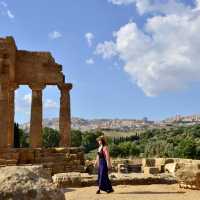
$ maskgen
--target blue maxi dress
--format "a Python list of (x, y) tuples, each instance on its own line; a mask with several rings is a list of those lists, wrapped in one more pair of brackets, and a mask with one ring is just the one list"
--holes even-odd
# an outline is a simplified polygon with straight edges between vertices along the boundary
[(103, 147), (99, 153), (98, 151), (99, 160), (98, 177), (98, 185), (100, 190), (108, 192), (113, 191), (113, 189), (110, 181), (108, 175), (108, 168), (105, 156), (103, 152)]

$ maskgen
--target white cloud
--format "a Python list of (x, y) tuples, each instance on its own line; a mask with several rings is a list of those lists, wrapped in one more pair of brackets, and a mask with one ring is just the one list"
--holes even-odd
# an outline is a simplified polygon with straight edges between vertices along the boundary
[(54, 40), (62, 37), (62, 34), (59, 32), (55, 30), (51, 32), (50, 32), (48, 36), (49, 36), (50, 39)]
[(85, 38), (87, 42), (89, 47), (92, 47), (94, 38), (94, 34), (90, 32), (89, 32), (85, 34)]
[(200, 10), (200, 0), (196, 0), (195, 3), (197, 11), (199, 8)]
[(9, 10), (7, 10), (7, 14), (10, 19), (11, 19), (15, 18), (14, 14)]
[(26, 94), (25, 94), (23, 98), (24, 102), (29, 105), (31, 104), (32, 98), (32, 94), (30, 93)]
[[(190, 87), (193, 82), (200, 82), (200, 59), (199, 55), (200, 49), (200, 42), (199, 38), (200, 32), (200, 15), (197, 5), (195, 8), (183, 7), (183, 4), (176, 1), (177, 7), (182, 8), (172, 12), (167, 12), (161, 8), (159, 13), (148, 18), (142, 30), (139, 28), (136, 23), (130, 22), (122, 27), (115, 33), (114, 40), (108, 43), (112, 43), (114, 55), (108, 54), (111, 56), (106, 56), (107, 42), (101, 43), (101, 49), (98, 54), (102, 55), (103, 58), (109, 58), (117, 54), (119, 58), (124, 62), (124, 70), (129, 74), (132, 79), (144, 92), (147, 96), (156, 96), (163, 92), (181, 90)], [(176, 2), (172, 0), (168, 2), (168, 9)], [(155, 5), (153, 6), (160, 6), (160, 1), (152, 1)], [(182, 9), (188, 11), (184, 13), (180, 11)], [(142, 0), (141, 0), (141, 2), (151, 2)], [(148, 9), (144, 9), (146, 13)], [(147, 12), (151, 12), (151, 8), (150, 10)]]
[(106, 41), (103, 43), (99, 43), (96, 48), (95, 54), (98, 55), (102, 55), (103, 58), (106, 59), (110, 58), (116, 55), (117, 55), (116, 48), (116, 44), (114, 42), (110, 41)]
[(136, 1), (134, 0), (109, 0), (107, 1), (117, 5), (123, 5), (124, 3), (124, 5), (133, 3)]
[[(26, 94), (22, 96), (21, 94), (15, 93), (16, 95), (15, 102), (16, 100), (16, 111), (25, 112), (23, 113), (28, 113), (31, 111), (29, 111), (31, 106), (32, 98), (32, 94), (30, 93)], [(57, 108), (59, 107), (57, 103), (54, 100), (50, 99), (45, 99), (44, 98), (43, 103), (44, 108), (48, 109), (52, 109)]]
[[(126, 5), (131, 4), (135, 5), (138, 11), (141, 15), (148, 12), (161, 12), (165, 14), (169, 14), (180, 13), (184, 14), (190, 10), (190, 7), (185, 5), (185, 4), (178, 0), (164, 0), (166, 1), (160, 0), (108, 0), (108, 2), (110, 2), (116, 5)], [(198, 1), (200, 0), (196, 0)]]
[(28, 93), (24, 95), (20, 94), (19, 90), (16, 90), (15, 93), (15, 111), (21, 115), (21, 114), (25, 114), (27, 119), (31, 118), (30, 117), (31, 105), (31, 93)]
[(86, 60), (86, 64), (93, 65), (95, 63), (93, 59), (94, 58), (90, 58)]
[(58, 105), (54, 100), (50, 99), (46, 99), (44, 102), (44, 108), (49, 109), (54, 109), (60, 107)]
[(6, 16), (11, 19), (14, 19), (15, 17), (15, 16), (12, 12), (8, 7), (7, 3), (3, 1), (1, 1), (0, 4), (0, 14), (4, 16)]

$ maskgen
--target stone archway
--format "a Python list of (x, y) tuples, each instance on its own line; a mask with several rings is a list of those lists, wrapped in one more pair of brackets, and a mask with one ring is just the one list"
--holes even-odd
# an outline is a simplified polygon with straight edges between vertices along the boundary
[(19, 85), (28, 85), (32, 91), (31, 115), (30, 128), (30, 147), (35, 148), (42, 147), (42, 91), (46, 85), (57, 85), (60, 92), (60, 112), (59, 125), (61, 137), (60, 146), (65, 147), (69, 147), (70, 145), (70, 97), (70, 91), (72, 88), (72, 83), (65, 83), (65, 77), (62, 71), (62, 66), (56, 62), (49, 52), (35, 52), (20, 50), (17, 49), (14, 39), (10, 36), (5, 38), (0, 38), (0, 148), (12, 148), (14, 141), (13, 137), (14, 133), (14, 100), (15, 96), (14, 94)]

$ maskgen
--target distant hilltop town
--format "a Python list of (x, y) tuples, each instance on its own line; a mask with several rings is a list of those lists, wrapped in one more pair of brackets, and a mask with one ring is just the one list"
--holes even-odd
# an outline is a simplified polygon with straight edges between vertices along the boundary
[[(158, 122), (156, 121), (151, 121), (147, 119), (149, 118), (137, 119), (93, 119), (91, 120), (75, 117), (72, 118), (72, 129), (77, 129), (83, 131), (96, 130), (100, 129), (101, 130), (110, 130), (123, 131), (138, 130), (157, 128), (165, 128), (173, 126), (182, 126), (182, 125), (186, 126), (196, 124), (200, 124), (200, 115), (195, 115), (185, 116), (177, 115), (174, 117), (168, 118), (164, 120)], [(43, 127), (47, 127), (59, 130), (59, 122), (58, 118), (54, 118), (50, 119), (44, 119), (43, 122)], [(29, 132), (30, 123), (25, 123), (20, 125), (22, 129), (23, 129), (27, 132)]]
[[(99, 129), (104, 130), (113, 130), (126, 131), (135, 129), (139, 129), (143, 128), (148, 127), (153, 124), (154, 124), (154, 121), (150, 121), (146, 118), (140, 119), (142, 120), (130, 119), (93, 119), (91, 120), (75, 117), (71, 119), (71, 125), (72, 129), (77, 129), (82, 131), (95, 130)], [(54, 129), (59, 130), (59, 122), (58, 118), (53, 118), (51, 119), (44, 119), (43, 122), (43, 127), (49, 127)], [(29, 123), (25, 123), (21, 125), (21, 128), (28, 132), (30, 124)]]
[(168, 118), (163, 121), (167, 123), (182, 122), (200, 122), (200, 115), (195, 115), (185, 116), (177, 115), (174, 117)]

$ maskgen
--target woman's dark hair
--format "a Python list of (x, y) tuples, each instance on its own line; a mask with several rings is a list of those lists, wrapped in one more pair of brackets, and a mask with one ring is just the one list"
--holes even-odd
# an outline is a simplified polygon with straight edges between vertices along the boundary
[(101, 141), (102, 145), (104, 146), (108, 145), (107, 144), (106, 140), (104, 136), (101, 136), (97, 138), (97, 142), (100, 141)]

